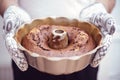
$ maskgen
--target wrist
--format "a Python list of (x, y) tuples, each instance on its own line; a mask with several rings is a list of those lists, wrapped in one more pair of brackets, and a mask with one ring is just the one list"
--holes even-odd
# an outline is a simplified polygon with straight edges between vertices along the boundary
[(3, 18), (4, 11), (5, 12), (8, 7), (14, 5), (14, 6), (18, 6), (18, 4), (17, 0), (1, 0), (0, 3), (0, 14)]
[(87, 21), (89, 19), (90, 19), (91, 16), (94, 16), (102, 12), (101, 11), (103, 12), (101, 13), (107, 13), (107, 12), (102, 3), (98, 2), (96, 2), (94, 3), (89, 5), (82, 9), (80, 13), (80, 19)]
[(27, 22), (31, 20), (31, 18), (27, 12), (21, 8), (17, 6), (12, 5), (8, 7), (5, 11), (3, 15), (4, 22), (4, 26), (3, 29), (5, 34), (10, 33), (8, 32), (13, 32), (13, 34), (15, 30), (16, 32), (16, 30), (19, 26), (25, 22)]

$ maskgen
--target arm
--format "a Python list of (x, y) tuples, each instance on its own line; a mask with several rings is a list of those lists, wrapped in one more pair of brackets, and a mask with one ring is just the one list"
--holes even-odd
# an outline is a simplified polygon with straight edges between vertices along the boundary
[(2, 15), (3, 17), (4, 12), (9, 6), (13, 5), (18, 6), (18, 0), (0, 0), (0, 15)]
[(111, 13), (115, 5), (116, 1), (117, 0), (96, 0), (96, 2), (99, 2), (103, 4), (108, 13)]
[(91, 66), (95, 67), (99, 65), (100, 62), (107, 53), (108, 50), (111, 44), (112, 37), (115, 31), (116, 22), (114, 18), (113, 19), (112, 15), (109, 14), (108, 11), (107, 12), (103, 4), (101, 3), (94, 3), (92, 4), (91, 4), (84, 8), (80, 13), (80, 19), (87, 21), (95, 25), (99, 28), (102, 34), (103, 39), (102, 39), (101, 43), (101, 47), (98, 49), (97, 50), (95, 53), (91, 62)]
[(4, 24), (3, 29), (4, 36), (3, 36), (4, 38), (6, 47), (9, 52), (10, 55), (13, 60), (16, 64), (20, 70), (25, 71), (28, 69), (28, 63), (25, 56), (24, 57), (24, 52), (20, 50), (19, 49), (17, 43), (14, 38), (14, 35), (18, 27), (24, 23), (31, 20), (31, 18), (27, 12), (18, 6), (18, 1), (16, 0), (0, 0), (0, 16), (1, 14), (4, 20)]

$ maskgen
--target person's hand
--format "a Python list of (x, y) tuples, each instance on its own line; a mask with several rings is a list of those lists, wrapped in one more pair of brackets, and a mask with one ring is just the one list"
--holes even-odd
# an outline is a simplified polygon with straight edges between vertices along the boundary
[(4, 13), (3, 20), (4, 18), (4, 23), (3, 30), (5, 35), (4, 37), (6, 46), (9, 52), (11, 57), (14, 61), (20, 70), (25, 71), (28, 69), (28, 64), (26, 59), (22, 51), (18, 49), (17, 43), (16, 42), (13, 37), (18, 27), (25, 22), (30, 21), (31, 19), (27, 12), (26, 12), (22, 9), (16, 6), (9, 6)]
[(91, 66), (93, 67), (97, 67), (100, 62), (106, 54), (111, 43), (112, 36), (115, 31), (115, 27), (116, 25), (115, 21), (111, 15), (107, 13), (107, 12), (104, 7), (101, 3), (96, 3), (92, 4), (84, 8), (80, 13), (80, 19), (83, 19), (81, 20), (87, 21), (95, 25), (99, 28), (102, 33), (104, 39), (102, 43), (102, 45), (96, 52), (91, 61)]

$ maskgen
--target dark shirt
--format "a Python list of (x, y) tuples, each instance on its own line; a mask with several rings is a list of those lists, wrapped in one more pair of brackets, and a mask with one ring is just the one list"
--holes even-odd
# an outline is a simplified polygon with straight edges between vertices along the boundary
[(54, 75), (42, 72), (39, 71), (30, 66), (29, 66), (28, 70), (24, 72), (20, 71), (14, 62), (12, 61), (13, 72), (14, 76), (14, 80), (97, 80), (97, 75), (98, 67), (96, 68), (92, 68), (90, 65), (86, 67), (86, 68), (82, 70), (71, 74), (63, 75)]

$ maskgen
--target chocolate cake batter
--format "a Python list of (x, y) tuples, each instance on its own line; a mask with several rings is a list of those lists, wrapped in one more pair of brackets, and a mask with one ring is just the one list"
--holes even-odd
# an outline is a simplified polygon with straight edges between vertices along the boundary
[[(81, 55), (88, 52), (96, 47), (94, 40), (93, 41), (92, 37), (82, 30), (79, 29), (81, 28), (68, 26), (64, 26), (48, 25), (40, 25), (42, 26), (38, 26), (34, 28), (24, 37), (22, 41), (22, 45), (27, 49), (31, 51), (44, 56), (48, 56), (53, 57), (51, 56), (58, 57), (68, 57)], [(55, 29), (60, 29), (66, 31), (68, 36), (68, 46), (62, 49), (54, 49), (49, 46), (51, 44), (53, 44), (51, 40), (52, 36), (52, 30), (54, 30)], [(55, 44), (57, 44), (56, 42)]]

